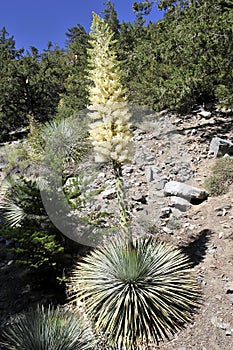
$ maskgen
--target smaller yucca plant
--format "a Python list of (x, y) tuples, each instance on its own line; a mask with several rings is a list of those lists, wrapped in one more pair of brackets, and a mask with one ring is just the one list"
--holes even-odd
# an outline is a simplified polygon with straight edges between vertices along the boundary
[(8, 350), (88, 350), (93, 349), (95, 344), (93, 334), (90, 327), (87, 322), (81, 315), (72, 313), (59, 307), (56, 308), (50, 307), (46, 309), (42, 306), (38, 306), (36, 310), (32, 310), (29, 312), (18, 317), (13, 324), (6, 329), (2, 337), (4, 346)]
[(133, 240), (133, 246), (129, 247), (127, 242), (118, 241), (110, 242), (106, 245), (96, 249), (79, 263), (73, 273), (70, 285), (71, 292), (76, 300), (83, 302), (84, 308), (87, 314), (95, 323), (97, 333), (103, 334), (110, 345), (117, 346), (121, 348), (133, 349), (138, 348), (140, 344), (147, 344), (157, 342), (183, 328), (186, 322), (190, 321), (192, 313), (198, 304), (197, 299), (199, 294), (198, 287), (190, 272), (188, 258), (177, 249), (149, 238), (144, 238)]

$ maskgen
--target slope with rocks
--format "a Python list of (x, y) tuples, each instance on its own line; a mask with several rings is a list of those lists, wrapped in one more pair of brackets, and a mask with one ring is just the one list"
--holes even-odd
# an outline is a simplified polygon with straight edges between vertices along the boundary
[[(233, 120), (232, 111), (219, 111), (215, 109), (206, 111), (200, 108), (192, 114), (185, 116), (167, 114), (166, 111), (148, 116), (134, 131), (134, 138), (136, 146), (136, 153), (132, 164), (124, 166), (123, 170), (127, 194), (132, 215), (134, 233), (138, 235), (146, 233), (154, 235), (158, 240), (162, 240), (179, 247), (186, 254), (190, 257), (198, 282), (202, 291), (202, 300), (198, 313), (194, 315), (193, 322), (169, 341), (153, 347), (164, 350), (213, 350), (217, 349), (228, 350), (233, 349), (233, 195), (233, 186), (227, 194), (217, 197), (209, 197), (205, 191), (204, 182), (216, 160), (209, 152), (209, 146), (213, 136), (228, 140), (233, 140), (232, 124)], [(14, 263), (2, 254), (0, 258), (0, 294), (1, 322), (3, 323), (9, 315), (23, 310), (30, 304), (44, 300), (45, 296), (40, 299), (40, 294), (29, 287), (30, 283), (24, 273), (15, 269)], [(117, 203), (116, 194), (114, 188), (114, 177), (109, 168), (100, 172), (93, 185), (97, 187), (102, 184), (106, 186), (105, 190), (96, 197), (96, 201), (92, 209), (100, 212), (106, 210), (116, 213)], [(190, 186), (191, 192), (185, 194), (164, 192), (164, 187), (173, 182)], [(193, 187), (199, 189), (203, 195), (194, 195), (192, 191)], [(54, 300), (54, 295), (47, 294), (47, 300)], [(18, 287), (14, 290), (15, 282)]]

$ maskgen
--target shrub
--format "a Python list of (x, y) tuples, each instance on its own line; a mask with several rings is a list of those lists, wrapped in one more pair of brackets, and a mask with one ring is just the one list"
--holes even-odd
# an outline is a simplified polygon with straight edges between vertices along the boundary
[(232, 157), (228, 157), (226, 158), (222, 158), (216, 161), (215, 165), (213, 166), (211, 175), (209, 176), (205, 182), (205, 186), (209, 193), (213, 196), (218, 196), (227, 193), (229, 189), (229, 187), (233, 182), (233, 159)]
[(57, 270), (61, 261), (61, 255), (64, 251), (64, 247), (60, 244), (56, 236), (45, 231), (35, 231), (27, 229), (22, 228), (2, 227), (0, 230), (0, 235), (12, 242), (8, 249), (14, 252), (16, 256), (16, 262), (22, 265), (27, 266), (34, 269), (44, 270)]
[(2, 212), (5, 226), (0, 227), (0, 235), (12, 242), (9, 248), (16, 254), (17, 262), (35, 269), (46, 270), (50, 269), (54, 270), (59, 269), (59, 265), (61, 260), (61, 255), (64, 251), (64, 243), (61, 235), (51, 223), (45, 211), (41, 198), (38, 184), (34, 181), (26, 179), (22, 177), (9, 177), (2, 186), (1, 191), (2, 197), (0, 205)]
[(191, 319), (191, 314), (197, 305), (198, 288), (189, 271), (189, 264), (187, 258), (178, 250), (168, 245), (156, 241), (150, 238), (143, 238), (133, 241), (133, 249), (125, 242), (119, 241), (109, 242), (104, 246), (97, 248), (81, 261), (74, 270), (70, 282), (70, 292), (76, 300), (82, 301), (87, 314), (95, 323), (96, 331), (104, 335), (111, 345), (131, 349), (137, 348), (140, 343), (158, 342), (164, 337), (168, 338), (168, 334), (183, 328), (185, 323)]
[(25, 314), (20, 315), (4, 332), (3, 337), (3, 343), (7, 350), (86, 350), (94, 349), (94, 338), (90, 327), (86, 320), (79, 314), (74, 314), (59, 307), (56, 308), (50, 307), (46, 309), (42, 306), (38, 306), (36, 310), (32, 310)]
[(41, 199), (40, 192), (40, 185), (38, 180), (31, 180), (27, 179), (22, 176), (8, 176), (4, 181), (0, 189), (1, 194), (0, 209), (2, 210), (3, 214), (4, 223), (10, 226), (15, 227), (35, 227), (40, 228), (42, 223), (48, 222), (48, 218)]

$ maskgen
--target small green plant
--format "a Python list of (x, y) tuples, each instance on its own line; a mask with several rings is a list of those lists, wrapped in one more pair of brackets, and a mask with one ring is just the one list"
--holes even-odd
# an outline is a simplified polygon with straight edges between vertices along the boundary
[(97, 174), (87, 175), (87, 176), (81, 172), (80, 174), (74, 176), (70, 178), (68, 178), (64, 186), (64, 190), (66, 197), (69, 202), (70, 206), (75, 209), (83, 209), (87, 206), (86, 205), (91, 203), (96, 195), (100, 194), (103, 189), (104, 188), (95, 189), (91, 189), (91, 185), (95, 179), (95, 176), (97, 176)]
[(1, 196), (0, 207), (3, 213), (4, 223), (10, 226), (15, 227), (26, 227), (31, 226), (36, 227), (40, 227), (41, 223), (45, 223), (48, 219), (46, 211), (44, 209), (40, 194), (40, 184), (39, 180), (33, 179), (29, 180), (22, 176), (18, 176), (8, 176), (4, 181), (0, 189)]
[(16, 263), (35, 269), (43, 270), (43, 271), (52, 269), (56, 270), (60, 264), (62, 253), (64, 253), (64, 248), (58, 240), (55, 234), (51, 234), (46, 231), (33, 231), (33, 229), (18, 228), (6, 227), (0, 227), (0, 235), (11, 242), (8, 249), (14, 253), (16, 258)]
[(173, 334), (184, 327), (186, 321), (190, 321), (192, 313), (197, 305), (198, 287), (190, 272), (188, 259), (178, 250), (164, 243), (159, 243), (151, 238), (142, 238), (134, 241), (131, 247), (123, 240), (109, 242), (105, 245), (94, 250), (79, 263), (73, 272), (70, 284), (70, 292), (77, 301), (81, 301), (87, 314), (95, 324), (96, 332), (104, 335), (109, 345), (130, 349), (136, 349), (140, 343), (145, 345), (155, 341), (159, 342), (164, 337), (168, 338), (169, 333)]
[(8, 350), (86, 350), (94, 349), (95, 342), (91, 328), (87, 321), (79, 314), (72, 313), (59, 307), (55, 308), (50, 306), (47, 310), (42, 306), (38, 306), (36, 310), (32, 310), (25, 314), (19, 316), (4, 332), (3, 337), (2, 335), (4, 347)]
[(8, 144), (3, 148), (4, 152), (4, 156), (6, 159), (6, 163), (4, 167), (4, 173), (8, 174), (12, 174), (19, 173), (24, 174), (29, 171), (28, 170), (31, 165), (31, 163), (29, 159), (28, 158), (28, 153), (26, 143), (22, 141), (21, 141), (17, 143)]
[(8, 177), (2, 186), (1, 191), (2, 198), (0, 204), (4, 225), (0, 226), (0, 235), (12, 242), (9, 247), (16, 255), (16, 259), (18, 263), (28, 266), (33, 269), (48, 270), (55, 270), (59, 268), (62, 253), (64, 252), (64, 243), (61, 235), (51, 223), (46, 213), (41, 199), (39, 187), (36, 181), (30, 180), (20, 177)]
[(222, 158), (216, 161), (215, 165), (213, 166), (211, 175), (207, 178), (205, 182), (205, 186), (209, 193), (213, 196), (217, 196), (222, 195), (228, 192), (229, 188), (230, 185), (233, 184), (233, 159), (232, 157), (228, 157), (226, 158)]

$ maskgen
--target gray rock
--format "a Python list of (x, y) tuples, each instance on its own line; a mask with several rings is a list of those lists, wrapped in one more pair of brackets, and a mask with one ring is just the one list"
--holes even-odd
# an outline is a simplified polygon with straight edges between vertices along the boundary
[(159, 150), (157, 154), (157, 156), (162, 156), (164, 154), (164, 150)]
[(232, 330), (228, 330), (230, 329), (226, 330), (226, 334), (225, 332), (226, 336), (232, 336)]
[(167, 181), (168, 180), (163, 180), (159, 181), (155, 186), (155, 189), (158, 190), (163, 190)]
[(106, 173), (102, 172), (98, 173), (98, 176), (96, 177), (101, 178), (105, 178), (106, 177)]
[(225, 288), (226, 289), (226, 293), (228, 294), (232, 294), (233, 296), (233, 280), (232, 282), (230, 281), (229, 280)]
[(161, 208), (161, 213), (160, 218), (165, 218), (169, 217), (171, 212), (171, 208), (169, 207), (163, 207), (165, 208)]
[(217, 157), (224, 156), (225, 154), (232, 155), (233, 153), (233, 142), (229, 141), (230, 140), (225, 140), (218, 137), (214, 137), (211, 141), (208, 154), (209, 156), (212, 155), (216, 158)]
[(192, 136), (196, 134), (197, 132), (197, 130), (196, 129), (192, 129), (190, 133), (191, 135)]
[(167, 183), (166, 184), (164, 188), (164, 195), (167, 196), (176, 196), (189, 200), (194, 199), (203, 200), (207, 198), (208, 197), (208, 193), (204, 190), (178, 181), (171, 181)]
[(200, 116), (206, 118), (210, 118), (211, 116), (211, 112), (203, 110), (197, 114)]
[(153, 162), (155, 160), (155, 156), (151, 155), (149, 155), (146, 157), (146, 161), (149, 162)]
[(175, 119), (173, 122), (172, 120), (172, 124), (173, 124), (177, 125), (182, 124), (183, 120), (180, 118)]
[(145, 175), (148, 182), (150, 182), (154, 181), (154, 180), (159, 178), (158, 172), (159, 174), (160, 170), (157, 166), (153, 165), (149, 165), (151, 166), (146, 166), (145, 169)]
[(113, 199), (117, 197), (117, 193), (115, 188), (111, 188), (109, 189), (105, 189), (101, 194), (102, 198), (105, 199)]
[(166, 226), (162, 228), (163, 231), (168, 234), (172, 234), (173, 232), (171, 229)]
[(147, 201), (145, 196), (141, 193), (137, 193), (132, 196), (132, 200), (133, 200), (137, 202), (139, 202), (143, 204), (147, 204)]
[(186, 199), (179, 197), (178, 197), (174, 196), (176, 197), (171, 197), (171, 204), (176, 208), (183, 212), (184, 212), (190, 209), (191, 207), (191, 203)]
[(229, 295), (229, 299), (232, 304), (233, 304), (233, 294), (231, 295)]
[(129, 174), (133, 173), (133, 168), (131, 166), (128, 166), (124, 167), (123, 171), (125, 174)]

